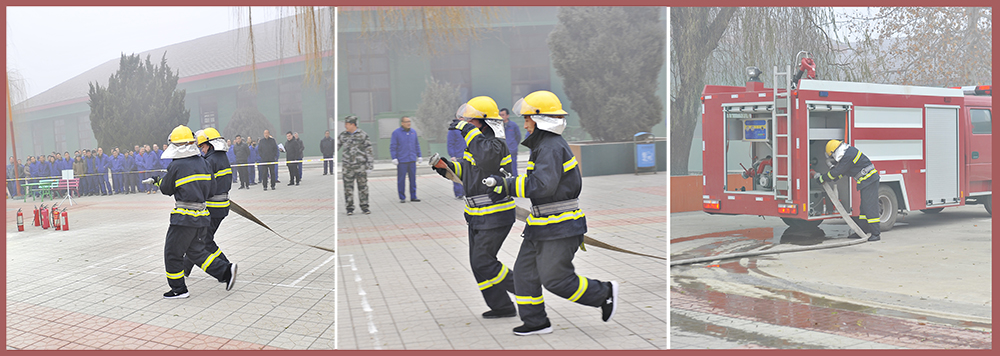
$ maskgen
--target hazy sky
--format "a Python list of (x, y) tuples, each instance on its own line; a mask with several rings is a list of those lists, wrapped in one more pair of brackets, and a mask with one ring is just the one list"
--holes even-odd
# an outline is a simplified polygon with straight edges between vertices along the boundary
[[(127, 54), (137, 53), (237, 28), (241, 24), (247, 26), (245, 7), (240, 21), (235, 7), (7, 7), (7, 47), (6, 69), (18, 71), (26, 83), (27, 98), (33, 96), (107, 61), (119, 58), (123, 52)], [(276, 19), (284, 11), (285, 16), (292, 14), (285, 9), (253, 7), (252, 12), (254, 24)]]

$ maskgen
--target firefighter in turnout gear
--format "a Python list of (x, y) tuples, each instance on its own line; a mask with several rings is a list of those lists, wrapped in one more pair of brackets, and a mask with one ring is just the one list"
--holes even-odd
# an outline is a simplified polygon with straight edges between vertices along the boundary
[[(211, 172), (214, 183), (214, 188), (211, 195), (207, 198), (206, 203), (210, 217), (210, 225), (204, 243), (206, 253), (217, 256), (217, 260), (228, 263), (228, 259), (214, 240), (216, 232), (224, 218), (228, 215), (230, 203), (228, 197), (232, 184), (232, 170), (227, 155), (228, 145), (224, 137), (214, 128), (207, 128), (195, 133), (197, 144)], [(184, 263), (185, 276), (189, 276), (195, 263), (191, 259), (186, 257)]]
[[(513, 271), (497, 259), (497, 254), (515, 222), (516, 203), (511, 197), (494, 201), (488, 196), (489, 188), (480, 183), (484, 178), (501, 174), (500, 168), (512, 173), (511, 158), (505, 143), (503, 123), (496, 103), (491, 97), (479, 96), (462, 105), (455, 116), (462, 119), (453, 121), (448, 129), (460, 131), (467, 147), (463, 153), (464, 159), (456, 161), (444, 159), (440, 161), (449, 167), (463, 182), (466, 206), (464, 215), (468, 225), (470, 263), (478, 286), (490, 310), (481, 314), (486, 319), (517, 316), (517, 310), (507, 293), (515, 291)], [(445, 176), (445, 168), (434, 168), (440, 175)]]
[[(861, 197), (860, 214), (859, 218), (862, 223), (858, 225), (864, 232), (872, 234), (867, 241), (880, 241), (880, 209), (878, 193), (880, 178), (878, 171), (869, 159), (858, 149), (838, 140), (831, 140), (827, 142), (825, 151), (828, 158), (835, 162), (832, 168), (825, 174), (818, 174), (814, 177), (819, 183), (832, 182), (842, 178), (845, 174), (854, 177)], [(850, 238), (861, 238), (856, 233), (852, 233)]]
[(175, 200), (175, 207), (170, 215), (170, 225), (167, 231), (164, 253), (166, 276), (171, 290), (163, 294), (165, 299), (187, 298), (189, 294), (184, 279), (184, 258), (188, 258), (206, 272), (221, 281), (226, 282), (226, 290), (231, 290), (236, 279), (237, 265), (217, 258), (221, 253), (206, 253), (204, 241), (211, 223), (210, 214), (206, 205), (206, 199), (213, 197), (214, 183), (209, 165), (201, 156), (192, 131), (185, 126), (180, 125), (171, 132), (169, 139), (170, 144), (161, 157), (172, 159), (163, 177), (154, 176), (146, 180), (158, 186), (164, 195), (173, 196)]
[(572, 261), (575, 253), (582, 245), (587, 228), (585, 216), (577, 202), (582, 188), (582, 177), (575, 157), (561, 134), (566, 126), (565, 113), (556, 95), (547, 91), (536, 91), (519, 100), (514, 106), (513, 112), (525, 118), (525, 128), (529, 134), (522, 144), (531, 149), (525, 175), (514, 177), (493, 177), (498, 184), (490, 194), (495, 200), (510, 196), (530, 199), (532, 206), (522, 235), (523, 239), (515, 264), (515, 293), (521, 320), (524, 324), (513, 329), (516, 335), (546, 334), (552, 332), (551, 324), (546, 315), (542, 287), (561, 297), (580, 304), (602, 308), (602, 319), (606, 322), (614, 316), (618, 301), (618, 282), (603, 282), (576, 274)]

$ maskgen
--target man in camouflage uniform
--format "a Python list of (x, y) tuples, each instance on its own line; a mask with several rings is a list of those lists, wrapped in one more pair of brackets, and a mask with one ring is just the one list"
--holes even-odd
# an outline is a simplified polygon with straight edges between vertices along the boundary
[(338, 135), (337, 148), (341, 153), (343, 182), (344, 182), (347, 215), (352, 215), (354, 207), (353, 191), (356, 180), (359, 193), (359, 205), (363, 213), (370, 214), (368, 200), (367, 171), (373, 169), (374, 158), (372, 146), (367, 133), (357, 127), (357, 117), (352, 115), (345, 118), (345, 130)]

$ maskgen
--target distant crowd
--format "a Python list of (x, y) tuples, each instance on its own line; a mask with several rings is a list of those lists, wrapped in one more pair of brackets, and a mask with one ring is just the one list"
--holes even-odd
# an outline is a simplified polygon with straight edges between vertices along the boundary
[[(26, 160), (9, 158), (6, 172), (8, 197), (20, 197), (25, 191), (23, 184), (37, 183), (46, 179), (62, 179), (64, 170), (73, 170), (73, 179), (78, 179), (78, 196), (91, 196), (117, 194), (156, 193), (158, 188), (152, 184), (143, 184), (142, 181), (165, 170), (172, 160), (161, 158), (163, 151), (158, 144), (134, 145), (133, 150), (117, 148), (111, 149), (109, 156), (102, 148), (75, 150), (72, 157), (68, 151), (61, 154), (54, 152), (48, 155), (29, 156)], [(234, 183), (238, 181), (241, 174), (245, 173), (246, 185), (258, 185), (257, 178), (266, 170), (265, 165), (258, 165), (256, 170), (252, 166), (259, 163), (276, 163), (283, 152), (289, 152), (288, 160), (301, 160), (304, 146), (296, 133), (289, 132), (290, 140), (278, 150), (273, 151), (274, 158), (262, 158), (258, 149), (259, 140), (249, 136), (244, 139), (237, 134), (235, 144), (245, 148), (246, 157), (237, 157), (237, 150), (230, 149), (226, 152), (231, 165), (251, 165), (246, 169), (233, 170)], [(321, 143), (324, 158), (329, 159), (333, 156), (333, 141), (328, 134)], [(295, 168), (296, 180), (301, 178), (301, 163), (297, 163)], [(294, 142), (295, 148), (291, 153), (284, 149), (290, 142)], [(274, 183), (278, 183), (278, 169), (273, 169)], [(329, 173), (333, 174), (333, 165), (330, 159), (329, 164)], [(234, 141), (229, 139), (226, 146), (233, 148)], [(37, 191), (31, 194), (37, 195)]]

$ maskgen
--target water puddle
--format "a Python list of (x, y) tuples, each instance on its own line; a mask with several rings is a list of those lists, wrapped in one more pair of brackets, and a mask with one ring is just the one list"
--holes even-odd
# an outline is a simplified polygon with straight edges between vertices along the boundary
[(818, 227), (807, 228), (793, 227), (771, 228), (754, 228), (726, 231), (672, 239), (671, 244), (695, 241), (704, 242), (693, 248), (689, 248), (682, 252), (671, 254), (671, 260), (679, 260), (709, 256), (770, 249), (780, 245), (813, 246), (835, 239), (844, 239), (852, 233), (847, 225), (822, 225)]

